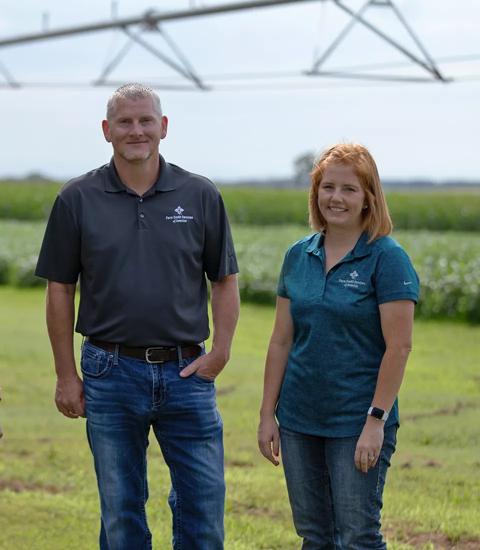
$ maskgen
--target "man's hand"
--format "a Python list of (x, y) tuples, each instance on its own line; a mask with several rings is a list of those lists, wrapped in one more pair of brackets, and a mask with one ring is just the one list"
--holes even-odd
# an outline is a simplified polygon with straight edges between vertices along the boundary
[(58, 378), (57, 380), (55, 396), (55, 401), (57, 408), (61, 413), (70, 418), (76, 418), (85, 416), (85, 405), (83, 387), (83, 383), (79, 376), (76, 374), (66, 377)]
[(261, 454), (276, 466), (278, 466), (279, 462), (278, 457), (279, 457), (280, 443), (279, 431), (277, 423), (273, 415), (270, 415), (265, 417), (261, 417), (258, 429), (258, 444)]
[(228, 356), (224, 353), (213, 350), (205, 355), (200, 356), (180, 372), (180, 376), (186, 378), (194, 373), (198, 376), (207, 380), (213, 381), (223, 369), (228, 361)]
[(369, 469), (374, 468), (378, 460), (383, 443), (384, 435), (384, 422), (369, 415), (357, 443), (354, 459), (357, 469), (364, 473), (367, 473)]

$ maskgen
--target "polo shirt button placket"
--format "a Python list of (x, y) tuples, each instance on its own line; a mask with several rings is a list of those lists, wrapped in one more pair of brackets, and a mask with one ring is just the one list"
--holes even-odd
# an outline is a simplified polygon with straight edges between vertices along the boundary
[(324, 275), (323, 283), (322, 296), (322, 298), (324, 298), (327, 291), (327, 286), (333, 275), (338, 264), (334, 266)]
[(320, 287), (321, 294), (321, 298), (323, 299), (325, 295), (326, 286), (327, 284), (327, 280), (329, 273), (326, 274), (325, 272), (324, 253), (319, 249), (318, 249), (314, 252), (321, 264), (321, 289)]
[(139, 229), (146, 229), (145, 216), (145, 214), (143, 210), (143, 206), (144, 198), (139, 196), (137, 204), (138, 208), (137, 207), (138, 217), (138, 225)]

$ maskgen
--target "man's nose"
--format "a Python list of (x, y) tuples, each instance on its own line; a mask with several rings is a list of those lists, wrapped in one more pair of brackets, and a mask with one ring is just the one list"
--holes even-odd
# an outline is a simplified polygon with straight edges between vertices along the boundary
[(136, 122), (134, 121), (131, 126), (130, 129), (130, 133), (137, 136), (143, 134), (143, 129), (142, 125), (138, 122)]

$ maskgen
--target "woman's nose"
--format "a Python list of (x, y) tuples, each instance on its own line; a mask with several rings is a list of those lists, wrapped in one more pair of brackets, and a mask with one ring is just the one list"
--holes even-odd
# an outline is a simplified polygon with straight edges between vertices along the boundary
[(332, 193), (331, 198), (333, 200), (341, 200), (342, 198), (342, 194), (341, 189), (335, 188)]

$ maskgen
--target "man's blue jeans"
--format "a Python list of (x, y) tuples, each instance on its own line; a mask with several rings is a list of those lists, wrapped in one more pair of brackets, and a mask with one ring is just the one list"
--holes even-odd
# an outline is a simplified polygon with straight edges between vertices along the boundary
[(391, 457), (395, 449), (397, 425), (385, 429), (384, 443), (376, 466), (365, 474), (356, 469), (354, 462), (354, 455), (358, 437), (344, 438), (328, 438), (305, 435), (281, 428), (281, 442), (282, 458), (294, 523), (298, 534), (303, 538), (302, 550), (385, 550), (386, 546), (380, 531), (380, 517), (384, 484)]
[(222, 430), (222, 422), (216, 407), (214, 384), (194, 374), (187, 378), (181, 378), (178, 373), (194, 359), (189, 359), (155, 364), (111, 353), (85, 342), (83, 347), (81, 364), (85, 391), (88, 440), (93, 454), (101, 505), (100, 550), (138, 550), (151, 549), (151, 535), (147, 525), (145, 506), (148, 497), (146, 453), (149, 432), (151, 426), (170, 471), (171, 489), (168, 501), (173, 515), (173, 549), (178, 550), (219, 550), (223, 548), (224, 531), (223, 524), (225, 490)]

